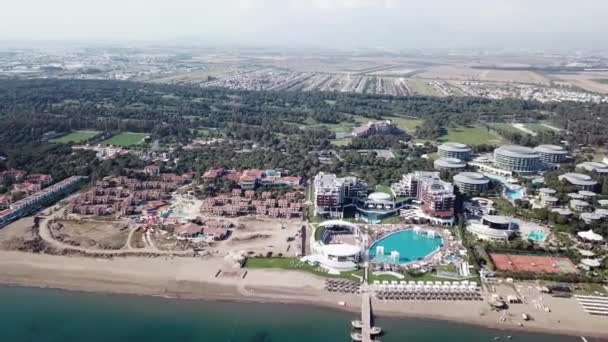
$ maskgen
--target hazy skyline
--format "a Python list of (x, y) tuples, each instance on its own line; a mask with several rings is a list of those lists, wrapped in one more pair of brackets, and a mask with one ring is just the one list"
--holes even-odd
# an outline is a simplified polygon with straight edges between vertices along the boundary
[(566, 48), (605, 49), (607, 44), (603, 38), (608, 34), (608, 26), (604, 21), (608, 14), (608, 2), (597, 0), (580, 0), (575, 2), (564, 0), (317, 0), (108, 0), (101, 1), (72, 0), (22, 0), (5, 3), (0, 18), (0, 40), (160, 40), (187, 39), (195, 43), (294, 46), (394, 48), (480, 47), (484, 46), (518, 48)]

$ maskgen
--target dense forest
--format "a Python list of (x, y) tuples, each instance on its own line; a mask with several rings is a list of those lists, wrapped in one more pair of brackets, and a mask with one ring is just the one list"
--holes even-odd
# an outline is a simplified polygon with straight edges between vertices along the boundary
[[(342, 124), (373, 119), (412, 117), (425, 120), (415, 133), (418, 138), (432, 139), (442, 135), (449, 126), (489, 124), (504, 122), (527, 122), (543, 119), (567, 130), (567, 135), (545, 134), (534, 138), (513, 132), (499, 132), (513, 142), (527, 145), (564, 139), (577, 143), (603, 145), (607, 143), (608, 104), (598, 104), (565, 102), (545, 104), (520, 100), (494, 100), (470, 97), (399, 97), (359, 94), (303, 92), (259, 92), (102, 80), (0, 80), (0, 156), (7, 159), (0, 167), (24, 167), (42, 172), (48, 169), (58, 177), (70, 174), (95, 174), (96, 170), (112, 169), (121, 165), (100, 165), (90, 153), (73, 152), (66, 146), (44, 142), (44, 135), (50, 131), (63, 132), (86, 129), (109, 133), (122, 131), (143, 132), (151, 135), (153, 140), (176, 146), (185, 144), (205, 131), (227, 138), (228, 142), (212, 146), (202, 152), (177, 149), (176, 153), (182, 161), (179, 167), (199, 170), (212, 165), (231, 167), (276, 167), (309, 176), (320, 170), (357, 173), (374, 183), (384, 180), (395, 180), (403, 172), (417, 165), (421, 152), (403, 145), (400, 137), (355, 138), (349, 147), (333, 147), (329, 142), (336, 134), (322, 125)], [(341, 150), (346, 157), (330, 165), (320, 165), (316, 154), (329, 148)], [(397, 152), (394, 159), (384, 160), (371, 155), (358, 155), (354, 149), (391, 148)], [(237, 149), (255, 146), (251, 153), (239, 153)], [(247, 142), (246, 146), (233, 146), (233, 142)], [(491, 146), (481, 145), (478, 150), (489, 150)]]

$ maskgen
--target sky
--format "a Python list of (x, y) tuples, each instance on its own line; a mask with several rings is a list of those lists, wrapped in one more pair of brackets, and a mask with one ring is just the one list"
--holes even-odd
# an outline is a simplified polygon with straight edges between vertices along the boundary
[(381, 48), (393, 49), (475, 47), (539, 48), (552, 47), (605, 49), (607, 44), (608, 24), (605, 20), (608, 16), (608, 1), (604, 0), (325, 0), (18, 0), (0, 0), (0, 40), (72, 40), (169, 41), (176, 40), (207, 44), (278, 46), (292, 47)]

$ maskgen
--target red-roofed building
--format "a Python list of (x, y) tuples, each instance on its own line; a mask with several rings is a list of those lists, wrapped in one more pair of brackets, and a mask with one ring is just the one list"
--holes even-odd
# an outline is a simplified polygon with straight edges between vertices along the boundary
[(257, 182), (258, 179), (256, 177), (243, 174), (239, 179), (239, 186), (243, 189), (247, 189), (251, 190), (256, 188)]
[(181, 237), (186, 238), (191, 238), (199, 236), (204, 233), (203, 232), (203, 226), (193, 223), (188, 223), (190, 224), (183, 225), (175, 228), (175, 233)]
[(242, 175), (242, 173), (237, 171), (231, 170), (224, 174), (223, 178), (234, 182), (239, 182), (239, 180)]
[(203, 174), (202, 178), (210, 180), (211, 179), (216, 179), (224, 175), (225, 171), (223, 168), (212, 168), (208, 170)]
[(12, 170), (3, 171), (0, 175), (0, 179), (3, 180), (11, 180), (17, 182), (19, 182), (23, 180), (27, 173), (26, 171), (11, 169)]
[(292, 176), (294, 177), (284, 177), (278, 178), (275, 182), (276, 185), (297, 186), (302, 183), (302, 177)]
[(29, 183), (39, 184), (43, 187), (45, 187), (51, 184), (52, 182), (52, 178), (50, 175), (46, 174), (31, 174), (26, 177), (26, 181)]

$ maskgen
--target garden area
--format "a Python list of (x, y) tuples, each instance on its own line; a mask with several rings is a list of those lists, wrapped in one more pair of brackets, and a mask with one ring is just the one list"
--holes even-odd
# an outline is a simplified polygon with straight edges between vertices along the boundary
[(138, 133), (124, 132), (113, 136), (112, 137), (101, 142), (101, 144), (122, 147), (127, 147), (142, 144), (145, 138), (149, 134), (143, 133)]
[(50, 142), (55, 143), (67, 144), (68, 143), (80, 143), (91, 139), (99, 135), (101, 133), (98, 131), (74, 131), (76, 132), (69, 133), (60, 137), (49, 140)]

